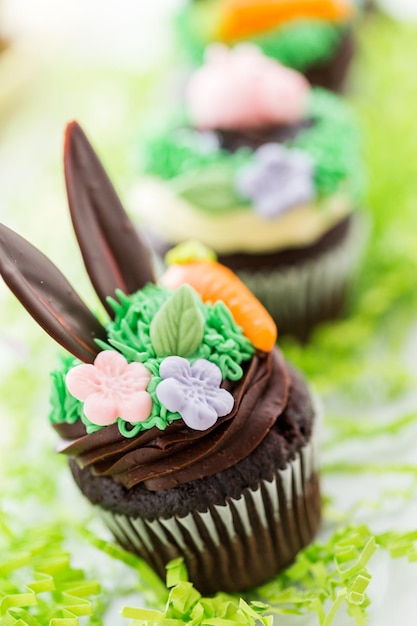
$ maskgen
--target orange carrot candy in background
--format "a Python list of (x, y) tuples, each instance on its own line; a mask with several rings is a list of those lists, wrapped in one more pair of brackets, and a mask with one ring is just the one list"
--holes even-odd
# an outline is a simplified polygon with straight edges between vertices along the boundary
[(284, 23), (297, 18), (324, 20), (339, 22), (343, 22), (351, 18), (354, 10), (351, 4), (345, 0), (228, 0), (223, 8), (218, 27), (218, 36), (221, 41), (228, 43), (278, 27)]
[(217, 262), (213, 253), (200, 244), (186, 243), (173, 248), (167, 255), (166, 259), (168, 266), (160, 281), (164, 287), (175, 289), (184, 284), (190, 285), (201, 297), (204, 302), (215, 302), (221, 299), (230, 310), (236, 323), (241, 326), (244, 333), (257, 349), (268, 352), (272, 349), (277, 339), (277, 328), (275, 322), (261, 303), (231, 270)]

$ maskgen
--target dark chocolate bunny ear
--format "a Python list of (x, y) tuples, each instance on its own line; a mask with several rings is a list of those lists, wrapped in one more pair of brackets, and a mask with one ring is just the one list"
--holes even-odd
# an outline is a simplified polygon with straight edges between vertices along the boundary
[(49, 259), (23, 238), (5, 226), (0, 224), (0, 273), (12, 291), (32, 316), (47, 333), (67, 350), (84, 362), (92, 362), (99, 351), (94, 338), (107, 339), (105, 330), (81, 300), (63, 275)]
[(115, 313), (106, 302), (107, 296), (114, 296), (115, 290), (119, 288), (125, 293), (130, 294), (142, 288), (148, 282), (155, 282), (151, 264), (149, 251), (125, 212), (117, 195), (101, 163), (83, 131), (75, 121), (67, 126), (65, 139), (64, 156), (65, 175), (70, 211), (74, 227), (86, 268), (97, 294), (111, 316)]

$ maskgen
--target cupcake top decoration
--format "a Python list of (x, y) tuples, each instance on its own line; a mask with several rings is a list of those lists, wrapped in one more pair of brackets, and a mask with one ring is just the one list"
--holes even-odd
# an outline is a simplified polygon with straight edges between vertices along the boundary
[(56, 424), (82, 424), (87, 435), (114, 426), (123, 438), (132, 439), (140, 433), (153, 428), (164, 430), (174, 421), (181, 420), (188, 428), (203, 431), (212, 428), (217, 420), (231, 413), (235, 404), (234, 395), (223, 385), (238, 382), (256, 351), (271, 351), (276, 341), (276, 327), (262, 306), (233, 274), (214, 261), (211, 255), (200, 248), (196, 256), (189, 245), (187, 257), (171, 255), (173, 263), (162, 278), (162, 285), (156, 285), (146, 249), (123, 209), (94, 151), (79, 126), (73, 122), (67, 129), (64, 156), (66, 181), (71, 215), (83, 258), (93, 285), (111, 319), (103, 326), (90, 312), (60, 272), (45, 256), (7, 227), (0, 226), (0, 269), (4, 279), (40, 325), (72, 355), (63, 357), (61, 367), (53, 373), (53, 396), (51, 420)]
[(289, 124), (299, 121), (306, 113), (310, 88), (308, 81), (300, 74), (264, 56), (255, 45), (241, 44), (232, 50), (221, 44), (214, 44), (207, 49), (205, 65), (194, 72), (189, 81), (186, 93), (186, 105), (191, 123), (199, 129), (220, 129), (227, 130)]

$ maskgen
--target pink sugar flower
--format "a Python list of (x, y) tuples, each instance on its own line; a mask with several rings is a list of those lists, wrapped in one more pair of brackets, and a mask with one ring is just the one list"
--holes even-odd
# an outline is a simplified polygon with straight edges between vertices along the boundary
[(151, 377), (150, 373), (143, 364), (136, 362), (130, 363), (118, 352), (107, 350), (98, 354), (93, 364), (85, 364), (77, 366), (68, 372), (66, 379), (67, 388), (74, 397), (84, 402), (84, 412), (87, 418), (94, 424), (101, 426), (106, 426), (115, 422), (117, 418), (134, 423), (144, 421), (149, 417), (152, 407), (152, 400), (150, 395), (146, 390)]
[(187, 86), (186, 99), (188, 111), (192, 124), (202, 130), (213, 130), (217, 129), (228, 130), (297, 123), (306, 114), (310, 87), (308, 81), (299, 73), (267, 57), (254, 44), (246, 43), (229, 49), (221, 44), (214, 44), (206, 50), (206, 63), (193, 74)]

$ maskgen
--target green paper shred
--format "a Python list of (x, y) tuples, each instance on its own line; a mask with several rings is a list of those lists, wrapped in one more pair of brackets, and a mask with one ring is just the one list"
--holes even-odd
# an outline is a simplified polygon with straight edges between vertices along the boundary
[(140, 609), (132, 607), (125, 607), (122, 611), (122, 616), (133, 619), (132, 625), (150, 625), (155, 623), (170, 626), (174, 624), (180, 626), (185, 624), (195, 626), (201, 625), (208, 626), (232, 626), (238, 624), (272, 626), (272, 616), (263, 615), (268, 611), (268, 607), (259, 603), (249, 604), (242, 599), (237, 599), (220, 594), (214, 598), (203, 598), (193, 587), (191, 583), (181, 582), (172, 588), (164, 611), (157, 611), (146, 609)]
[[(121, 562), (136, 572), (138, 576), (137, 588), (148, 601), (150, 603), (165, 603), (168, 596), (168, 590), (160, 579), (150, 567), (150, 566), (134, 554), (127, 552), (118, 545), (112, 542), (102, 539), (94, 534), (86, 528), (80, 528), (79, 531), (82, 536), (97, 549), (103, 552), (111, 558)], [(173, 568), (175, 561), (171, 562), (171, 568)]]
[[(315, 542), (300, 553), (295, 562), (284, 573), (257, 589), (254, 595), (263, 598), (264, 602), (254, 602), (220, 593), (213, 598), (204, 598), (187, 582), (177, 579), (177, 583), (171, 590), (164, 610), (155, 610), (125, 607), (122, 612), (123, 616), (134, 620), (131, 624), (185, 624), (206, 625), (257, 624), (272, 625), (272, 614), (303, 615), (310, 612), (316, 614), (320, 626), (331, 626), (338, 612), (344, 608), (358, 626), (366, 625), (369, 602), (367, 590), (371, 580), (371, 575), (368, 568), (377, 549), (387, 549), (393, 558), (407, 557), (410, 562), (416, 559), (417, 531), (401, 533), (391, 532), (375, 536), (366, 525), (350, 526), (336, 530), (326, 543)], [(167, 568), (178, 569), (181, 560), (177, 560)]]
[[(100, 586), (98, 582), (87, 579), (84, 572), (71, 566), (70, 557), (63, 547), (63, 539), (55, 528), (39, 528), (30, 530), (24, 540), (8, 531), (9, 547), (1, 551), (0, 562), (0, 625), (33, 626), (80, 626), (79, 618), (92, 615), (94, 611), (93, 604), (90, 598), (100, 593)], [(6, 526), (2, 525), (2, 535)], [(3, 538), (0, 534), (0, 545)]]

